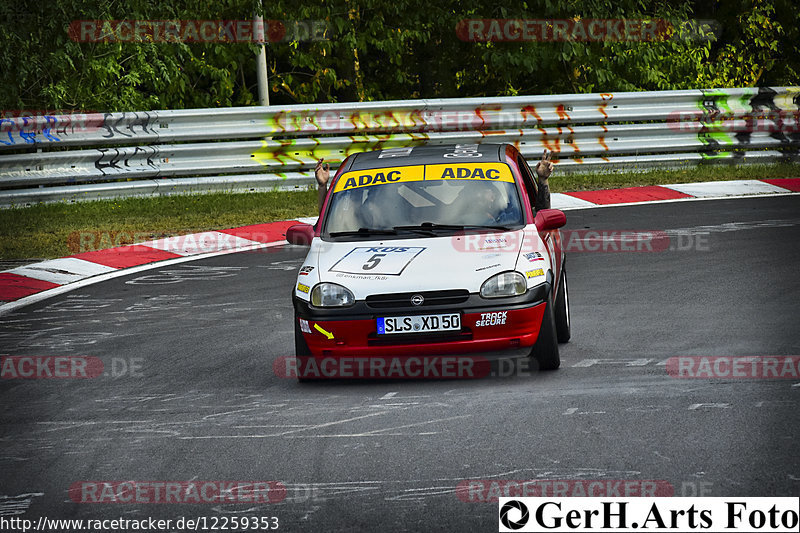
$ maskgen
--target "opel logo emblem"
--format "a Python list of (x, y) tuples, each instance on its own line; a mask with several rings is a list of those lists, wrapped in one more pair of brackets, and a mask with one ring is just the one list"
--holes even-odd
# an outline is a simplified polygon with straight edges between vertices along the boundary
[(421, 305), (424, 301), (423, 295), (416, 294), (411, 297), (411, 301), (412, 305), (417, 306)]

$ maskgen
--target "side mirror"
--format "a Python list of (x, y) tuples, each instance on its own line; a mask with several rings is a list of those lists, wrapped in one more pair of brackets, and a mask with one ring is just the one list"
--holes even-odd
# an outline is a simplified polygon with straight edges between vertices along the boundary
[(558, 229), (566, 224), (566, 215), (561, 210), (553, 209), (540, 209), (535, 216), (534, 222), (539, 232), (550, 230)]
[(291, 244), (309, 246), (314, 236), (315, 231), (313, 226), (309, 224), (296, 224), (288, 228), (286, 232), (286, 240)]

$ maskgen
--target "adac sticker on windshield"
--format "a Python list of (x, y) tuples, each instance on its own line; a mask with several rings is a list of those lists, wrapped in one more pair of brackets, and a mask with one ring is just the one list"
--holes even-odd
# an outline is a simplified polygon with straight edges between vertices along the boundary
[(356, 247), (349, 252), (332, 266), (328, 271), (351, 274), (372, 275), (400, 275), (410, 262), (427, 248), (402, 246), (395, 247), (389, 246), (372, 246), (370, 247)]
[(363, 171), (348, 172), (342, 175), (337, 181), (333, 193), (374, 185), (414, 181), (420, 181), (424, 179), (424, 165), (418, 165), (416, 166), (394, 167), (367, 170)]
[(425, 180), (480, 180), (491, 181), (514, 182), (513, 176), (510, 169), (506, 164), (500, 163), (463, 163), (459, 164), (446, 164), (426, 165)]

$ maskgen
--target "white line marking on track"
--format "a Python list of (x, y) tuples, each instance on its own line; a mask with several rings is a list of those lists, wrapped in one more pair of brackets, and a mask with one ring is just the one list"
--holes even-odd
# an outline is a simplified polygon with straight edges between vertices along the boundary
[(390, 392), (379, 398), (382, 400), (386, 400), (392, 398), (399, 393), (397, 392)]
[(695, 404), (691, 404), (688, 408), (688, 410), (698, 410), (702, 408), (713, 408), (726, 409), (731, 407), (731, 405), (727, 403), (697, 403)]

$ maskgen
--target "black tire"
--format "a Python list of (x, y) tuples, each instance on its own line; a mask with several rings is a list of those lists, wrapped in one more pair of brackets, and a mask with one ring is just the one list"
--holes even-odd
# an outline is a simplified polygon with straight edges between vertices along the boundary
[(540, 329), (538, 338), (530, 353), (530, 357), (538, 363), (538, 369), (542, 371), (547, 370), (554, 370), (560, 368), (560, 358), (557, 337), (556, 326), (551, 297), (548, 297)]
[(557, 339), (559, 343), (565, 343), (569, 341), (571, 336), (571, 328), (567, 276), (567, 272), (563, 263), (561, 279), (557, 293), (554, 310), (555, 320), (557, 335)]
[(296, 367), (298, 370), (297, 378), (298, 382), (309, 382), (311, 378), (303, 377), (300, 374), (299, 370), (307, 367), (307, 363), (310, 357), (313, 357), (299, 326), (299, 321), (297, 316), (295, 316), (294, 322)]

